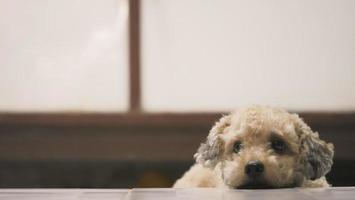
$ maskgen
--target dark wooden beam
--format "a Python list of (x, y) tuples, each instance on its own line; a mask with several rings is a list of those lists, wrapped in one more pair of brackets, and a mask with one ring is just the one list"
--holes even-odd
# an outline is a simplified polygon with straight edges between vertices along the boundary
[(146, 114), (138, 114), (134, 113), (122, 114), (84, 113), (86, 114), (74, 113), (24, 113), (20, 114), (8, 113), (0, 113), (0, 126), (8, 125), (13, 126), (59, 126), (66, 127), (70, 126), (91, 127), (95, 127), (99, 126), (101, 127), (124, 126), (207, 126), (212, 125), (215, 120), (222, 116), (222, 114), (212, 113), (194, 113), (176, 114), (168, 113)]
[[(54, 113), (50, 114), (30, 113), (17, 114), (11, 113), (1, 113), (0, 118), (0, 160), (102, 160), (186, 160), (192, 160), (192, 157), (198, 146), (205, 138), (214, 122), (223, 115), (219, 113), (184, 113), (179, 114), (167, 113), (145, 114), (102, 114)], [(336, 151), (335, 155), (337, 159), (355, 160), (353, 153), (355, 149), (355, 113), (301, 113), (301, 115), (314, 130), (319, 132), (322, 139), (334, 143)]]
[[(96, 126), (145, 126), (212, 126), (215, 121), (221, 117), (223, 113), (131, 113), (127, 114), (89, 113), (0, 113), (0, 126), (5, 125), (16, 125), (20, 126), (23, 125), (46, 126), (85, 126), (89, 127)], [(307, 112), (298, 114), (311, 126), (330, 127), (355, 127), (355, 113), (316, 113)]]

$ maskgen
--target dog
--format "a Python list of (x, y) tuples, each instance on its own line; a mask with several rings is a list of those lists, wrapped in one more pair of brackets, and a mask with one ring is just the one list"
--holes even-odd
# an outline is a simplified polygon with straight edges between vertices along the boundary
[(267, 106), (254, 105), (239, 109), (219, 119), (210, 131), (205, 143), (201, 144), (197, 152), (194, 156), (196, 163), (178, 180), (174, 184), (173, 188), (202, 187), (211, 187), (241, 189), (266, 189), (281, 188), (304, 187), (330, 187), (324, 175), (330, 171), (333, 161), (334, 149), (333, 144), (321, 140), (317, 132), (313, 132), (309, 126), (296, 114), (291, 114), (284, 110)]

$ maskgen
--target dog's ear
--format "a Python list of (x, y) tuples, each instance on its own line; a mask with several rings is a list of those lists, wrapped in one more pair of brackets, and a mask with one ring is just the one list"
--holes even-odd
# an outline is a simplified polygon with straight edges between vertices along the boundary
[(227, 115), (218, 120), (210, 131), (208, 136), (207, 137), (206, 142), (202, 143), (198, 149), (197, 152), (194, 156), (196, 160), (196, 162), (201, 164), (206, 167), (213, 168), (214, 168), (219, 161), (220, 159), (220, 155), (222, 154), (223, 150), (224, 143), (221, 137), (220, 137), (222, 133), (224, 133), (231, 123), (231, 115)]
[(319, 134), (317, 132), (313, 132), (308, 125), (307, 126), (299, 116), (295, 114), (293, 116), (295, 120), (295, 125), (296, 131), (300, 139), (300, 143), (301, 163), (303, 166), (303, 172), (306, 178), (313, 180), (317, 179), (323, 176), (329, 172), (333, 163), (334, 149), (333, 144), (327, 143), (319, 138)]

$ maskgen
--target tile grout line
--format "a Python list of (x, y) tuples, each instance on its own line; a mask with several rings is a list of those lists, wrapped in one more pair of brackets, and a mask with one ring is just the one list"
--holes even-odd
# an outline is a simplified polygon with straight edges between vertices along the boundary
[(129, 189), (129, 190), (123, 199), (124, 200), (130, 200), (131, 199), (131, 195), (132, 189)]

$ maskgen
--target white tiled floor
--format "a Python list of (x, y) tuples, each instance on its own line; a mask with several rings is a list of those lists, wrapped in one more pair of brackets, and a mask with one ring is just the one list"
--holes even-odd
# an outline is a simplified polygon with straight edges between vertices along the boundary
[(355, 199), (355, 187), (333, 187), (335, 188), (312, 189), (286, 189), (264, 190), (226, 190), (202, 188), (200, 189), (171, 189), (167, 188), (163, 189), (134, 189), (130, 190), (126, 189), (0, 189), (0, 200), (201, 200), (236, 200), (273, 200), (277, 199), (284, 200), (298, 200), (302, 199), (321, 200), (351, 200)]

